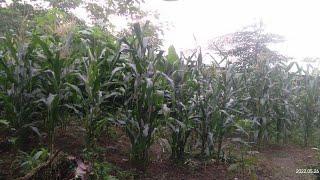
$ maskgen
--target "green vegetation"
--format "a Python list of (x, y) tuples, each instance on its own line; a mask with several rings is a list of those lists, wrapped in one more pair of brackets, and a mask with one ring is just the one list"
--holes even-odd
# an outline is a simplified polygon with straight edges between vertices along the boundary
[[(232, 154), (234, 153), (237, 161), (232, 167), (250, 171), (256, 159), (243, 157), (249, 146), (261, 148), (270, 144), (302, 143), (306, 146), (319, 146), (319, 137), (314, 136), (318, 133), (320, 96), (318, 69), (310, 66), (306, 69), (268, 48), (268, 44), (282, 41), (280, 36), (264, 33), (262, 27), (250, 27), (240, 32), (223, 36), (209, 46), (218, 58), (211, 58), (212, 64), (207, 64), (200, 48), (196, 48), (191, 54), (178, 56), (174, 46), (170, 46), (167, 55), (152, 39), (157, 32), (148, 24), (133, 23), (131, 32), (120, 38), (107, 27), (99, 26), (96, 21), (100, 18), (107, 24), (109, 19), (109, 14), (102, 14), (107, 8), (112, 9), (111, 13), (123, 15), (141, 12), (135, 5), (141, 1), (128, 1), (133, 3), (124, 4), (120, 1), (112, 1), (107, 7), (92, 3), (84, 3), (95, 19), (93, 28), (78, 19), (70, 24), (69, 19), (74, 18), (70, 10), (85, 2), (79, 1), (50, 1), (50, 9), (37, 9), (33, 6), (14, 1), (12, 5), (0, 7), (0, 14), (19, 17), (16, 21), (0, 21), (8, 26), (1, 25), (0, 41), (0, 121), (1, 147), (10, 147), (17, 156), (16, 160), (22, 169), (21, 173), (25, 174), (44, 162), (60, 148), (56, 142), (57, 130), (64, 132), (75, 123), (84, 129), (86, 143), (81, 155), (93, 168), (94, 179), (112, 178), (109, 164), (99, 156), (101, 150), (99, 140), (107, 138), (106, 133), (116, 133), (108, 129), (116, 127), (126, 135), (131, 145), (129, 158), (135, 165), (145, 169), (150, 161), (149, 151), (161, 130), (171, 147), (171, 158), (174, 162), (183, 164), (187, 158), (198, 157), (202, 160), (209, 159), (224, 162), (234, 162)], [(33, 12), (24, 18), (21, 10), (11, 13), (22, 6)], [(227, 149), (234, 146), (241, 146), (241, 153)], [(17, 27), (21, 22), (29, 21), (26, 27)], [(29, 150), (26, 145), (31, 142), (36, 142)], [(227, 44), (225, 38), (229, 39)]]

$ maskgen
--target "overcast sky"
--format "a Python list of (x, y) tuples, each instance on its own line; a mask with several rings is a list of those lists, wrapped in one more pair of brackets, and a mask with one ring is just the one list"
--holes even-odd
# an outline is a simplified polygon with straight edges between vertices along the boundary
[(287, 55), (300, 59), (306, 57), (320, 57), (320, 0), (226, 0), (180, 0), (176, 1), (154, 0), (145, 0), (145, 4), (143, 5), (143, 9), (154, 10), (158, 11), (160, 20), (169, 22), (172, 25), (169, 30), (165, 32), (164, 38), (166, 47), (172, 43), (178, 51), (195, 47), (195, 43), (193, 35), (196, 37), (198, 45), (207, 46), (209, 40), (217, 36), (232, 32), (239, 30), (243, 27), (262, 20), (265, 25), (267, 32), (276, 33), (284, 36), (287, 41), (276, 47), (279, 51)]

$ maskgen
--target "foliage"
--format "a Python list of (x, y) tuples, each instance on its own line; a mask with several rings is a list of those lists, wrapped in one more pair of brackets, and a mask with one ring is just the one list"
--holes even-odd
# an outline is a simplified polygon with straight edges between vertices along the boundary
[(126, 58), (125, 68), (128, 70), (124, 74), (125, 90), (124, 115), (125, 120), (121, 122), (125, 125), (126, 133), (130, 140), (132, 147), (131, 157), (132, 161), (144, 165), (148, 160), (148, 150), (153, 140), (153, 135), (160, 124), (161, 120), (160, 110), (166, 105), (164, 103), (165, 93), (164, 89), (160, 86), (161, 78), (166, 78), (170, 83), (171, 81), (167, 75), (157, 70), (156, 65), (162, 58), (162, 52), (161, 51), (157, 53), (148, 43), (147, 38), (144, 37), (144, 31), (146, 27), (141, 28), (139, 24), (134, 24), (134, 37), (128, 41), (125, 39), (122, 40), (124, 48), (121, 52), (122, 52), (121, 58)]
[[(111, 173), (108, 164), (96, 161), (95, 155), (98, 150), (98, 140), (110, 126), (123, 128), (131, 143), (130, 159), (145, 168), (149, 159), (148, 152), (156, 137), (154, 135), (159, 129), (164, 130), (164, 135), (171, 134), (167, 138), (170, 143), (172, 152), (171, 158), (179, 162), (183, 162), (187, 153), (200, 154), (202, 158), (212, 157), (222, 161), (226, 160), (224, 144), (228, 145), (236, 143), (265, 145), (271, 142), (280, 143), (287, 143), (291, 136), (302, 135), (305, 146), (312, 144), (315, 128), (319, 126), (319, 71), (315, 68), (303, 68), (276, 52), (268, 48), (268, 44), (282, 41), (281, 36), (265, 33), (261, 27), (255, 27), (224, 36), (212, 43), (211, 47), (219, 58), (219, 62), (214, 57), (212, 65), (204, 64), (205, 60), (201, 48), (197, 48), (188, 56), (183, 54), (179, 57), (173, 46), (169, 47), (167, 57), (161, 49), (157, 28), (148, 22), (143, 25), (137, 23), (133, 24), (132, 32), (125, 32), (124, 36), (117, 41), (116, 36), (103, 26), (88, 27), (77, 20), (71, 14), (72, 9), (84, 5), (92, 11), (95, 23), (99, 23), (98, 19), (108, 22), (111, 15), (138, 12), (137, 5), (141, 1), (110, 1), (105, 5), (80, 1), (49, 1), (51, 8), (39, 10), (25, 4), (23, 8), (28, 8), (35, 13), (41, 13), (42, 17), (31, 15), (22, 20), (23, 12), (19, 10), (14, 14), (12, 9), (23, 5), (17, 1), (7, 7), (1, 7), (0, 13), (19, 16), (17, 22), (6, 22), (14, 31), (7, 31), (0, 44), (0, 131), (14, 137), (18, 135), (27, 137), (24, 129), (30, 129), (38, 135), (48, 147), (48, 152), (53, 152), (57, 128), (64, 129), (75, 120), (85, 129), (86, 139), (86, 152), (93, 156), (86, 159), (93, 162), (95, 179), (100, 179)], [(49, 155), (46, 149), (28, 154), (22, 153), (23, 166), (27, 170), (32, 169)], [(244, 169), (252, 167), (251, 159), (244, 159), (238, 164)], [(30, 26), (20, 29), (15, 25), (24, 21), (30, 21)], [(31, 26), (36, 24), (37, 28)]]
[(91, 20), (85, 20), (89, 23), (104, 28), (104, 30), (111, 30), (113, 26), (110, 21), (110, 18), (115, 16), (137, 18), (147, 16), (147, 14), (141, 10), (139, 6), (143, 1), (139, 0), (126, 1), (118, 0), (89, 1), (77, 0), (38, 0), (28, 1), (16, 0), (12, 2), (7, 0), (0, 2), (0, 14), (4, 17), (4, 21), (1, 21), (0, 35), (3, 35), (9, 29), (16, 33), (24, 33), (25, 30), (32, 30), (37, 29), (41, 31), (52, 30), (52, 26), (61, 26), (72, 22), (80, 25), (85, 26), (84, 20), (77, 17), (75, 10), (81, 8), (87, 12)]
[[(109, 125), (111, 116), (107, 113), (103, 113), (103, 111), (107, 112), (116, 108), (114, 104), (114, 98), (119, 95), (121, 95), (123, 90), (122, 83), (118, 81), (115, 75), (116, 71), (113, 71), (119, 63), (119, 57), (113, 50), (114, 46), (110, 41), (111, 37), (106, 37), (102, 32), (97, 29), (88, 29), (79, 32), (79, 38), (82, 45), (81, 49), (82, 49), (80, 58), (78, 62), (80, 66), (78, 72), (75, 73), (80, 81), (79, 85), (75, 85), (69, 84), (72, 88), (80, 97), (80, 106), (84, 111), (84, 122), (87, 133), (87, 147), (92, 148), (96, 138), (100, 133), (99, 129), (104, 126)], [(106, 39), (106, 42), (101, 40)]]
[(20, 165), (20, 166), (23, 170), (21, 171), (25, 173), (28, 172), (39, 165), (40, 164), (44, 162), (48, 159), (49, 155), (49, 153), (47, 149), (43, 148), (39, 149), (41, 150), (34, 150), (29, 154), (25, 152), (21, 151), (20, 152), (19, 151), (20, 155), (18, 155), (18, 159), (17, 160)]
[(297, 103), (295, 107), (298, 114), (299, 122), (299, 126), (300, 124), (303, 128), (304, 145), (308, 147), (311, 136), (312, 138), (313, 130), (314, 132), (313, 127), (318, 123), (319, 115), (319, 107), (319, 76), (318, 71), (314, 69), (308, 68), (307, 70), (303, 70), (303, 75), (301, 74), (299, 79), (297, 81), (299, 82), (297, 82), (300, 86), (297, 87), (296, 93), (298, 93), (295, 100), (296, 100)]
[(167, 60), (172, 64), (176, 63), (177, 61), (178, 63), (179, 57), (173, 45), (171, 45), (170, 47), (169, 45), (168, 51)]
[(114, 178), (116, 177), (110, 175), (110, 174), (112, 167), (109, 163), (103, 163), (95, 162), (93, 166), (93, 173), (90, 177), (91, 179), (95, 179), (110, 180), (115, 180), (118, 178)]
[[(241, 100), (242, 110), (245, 114), (244, 118), (250, 119), (254, 124), (255, 131), (252, 139), (260, 144), (264, 141), (269, 141), (275, 126), (277, 141), (279, 142), (281, 133), (283, 138), (285, 138), (288, 128), (292, 123), (293, 115), (294, 111), (292, 106), (290, 106), (288, 93), (293, 89), (292, 82), (295, 78), (290, 69), (296, 64), (292, 63), (288, 65), (286, 63), (287, 58), (269, 49), (267, 45), (270, 43), (275, 43), (282, 40), (278, 35), (264, 33), (261, 25), (257, 26), (249, 27), (240, 32), (228, 35), (219, 39), (210, 46), (224, 59), (232, 59), (231, 63), (233, 64), (235, 71), (241, 79), (243, 88), (238, 96)], [(223, 45), (223, 39), (228, 39), (227, 43)]]
[[(195, 119), (197, 118), (195, 110), (196, 106), (193, 98), (196, 88), (197, 88), (194, 83), (196, 75), (192, 66), (189, 67), (178, 59), (180, 58), (174, 56), (174, 52), (169, 52), (167, 58), (167, 62), (173, 67), (172, 72), (170, 76), (173, 81), (174, 88), (172, 94), (170, 110), (170, 115), (168, 119), (167, 118), (167, 123), (172, 133), (171, 138), (171, 143), (172, 153), (171, 157), (176, 160), (180, 161), (184, 159), (185, 147), (188, 139), (192, 131), (195, 124)], [(177, 59), (171, 59), (175, 58)]]
[[(0, 29), (0, 34), (2, 37), (5, 33), (9, 33), (9, 31), (17, 33), (24, 33), (24, 30), (26, 30), (26, 27), (23, 26), (27, 26), (27, 28), (32, 28), (32, 23), (30, 23), (31, 20), (41, 13), (41, 11), (35, 9), (32, 5), (28, 4), (22, 4), (17, 2), (13, 2), (13, 3), (5, 7), (0, 6), (0, 12), (2, 19)], [(1, 1), (0, 4), (1, 6)]]

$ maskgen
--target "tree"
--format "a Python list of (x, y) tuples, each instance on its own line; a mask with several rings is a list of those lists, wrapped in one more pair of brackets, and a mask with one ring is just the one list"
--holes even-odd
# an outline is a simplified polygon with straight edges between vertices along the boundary
[(283, 37), (279, 35), (264, 32), (264, 28), (262, 23), (245, 27), (243, 30), (233, 33), (221, 36), (213, 40), (209, 45), (209, 49), (213, 50), (223, 57), (227, 57), (236, 63), (245, 67), (256, 65), (260, 61), (262, 61), (262, 56), (266, 56), (271, 57), (270, 63), (272, 63), (285, 60), (285, 57), (281, 55), (275, 51), (271, 50), (268, 46), (270, 44), (279, 43), (284, 41)]
[[(92, 1), (74, 0), (43, 0), (45, 1), (38, 0), (28, 1), (16, 0), (11, 3), (7, 0), (0, 3), (0, 14), (2, 18), (0, 30), (0, 35), (6, 33), (10, 29), (12, 29), (14, 33), (17, 33), (20, 29), (32, 31), (38, 24), (36, 24), (39, 17), (46, 16), (55, 12), (55, 15), (59, 24), (59, 25), (63, 24), (67, 22), (74, 21), (78, 24), (83, 25), (83, 20), (79, 19), (73, 11), (77, 8), (85, 8), (86, 12), (87, 12), (90, 19), (85, 19), (87, 24), (92, 24), (98, 26), (104, 27), (108, 31), (112, 26), (110, 21), (110, 17), (119, 16), (124, 16), (130, 18), (135, 18), (148, 15), (142, 11), (138, 6), (144, 1), (138, 0), (131, 0), (127, 1), (117, 0)], [(58, 21), (61, 17), (61, 16), (65, 19), (62, 21)], [(49, 6), (46, 5), (45, 2), (49, 2)]]
[(22, 4), (15, 1), (9, 5), (4, 6), (0, 6), (0, 13), (1, 17), (0, 28), (0, 35), (2, 36), (6, 33), (12, 32), (16, 33), (20, 31), (20, 30), (24, 31), (26, 27), (27, 28), (30, 28), (30, 23), (29, 23), (35, 16), (41, 12), (41, 11), (34, 9), (33, 5), (27, 4)]
[(173, 64), (177, 62), (178, 62), (179, 58), (179, 57), (176, 51), (174, 46), (172, 44), (170, 47), (169, 45), (167, 59), (171, 64)]

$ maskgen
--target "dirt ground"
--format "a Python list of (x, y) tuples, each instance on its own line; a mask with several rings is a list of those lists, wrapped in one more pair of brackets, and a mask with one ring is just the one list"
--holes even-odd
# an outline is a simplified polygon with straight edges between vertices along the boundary
[[(184, 164), (178, 165), (169, 160), (167, 155), (163, 155), (159, 156), (162, 147), (156, 145), (152, 146), (150, 152), (151, 160), (144, 172), (138, 169), (134, 166), (130, 164), (128, 157), (129, 157), (129, 149), (130, 145), (126, 137), (121, 136), (118, 141), (109, 141), (105, 144), (108, 150), (105, 155), (106, 160), (114, 165), (118, 168), (128, 173), (132, 173), (131, 178), (145, 180), (155, 179), (160, 180), (196, 180), (200, 179), (207, 180), (214, 180), (227, 179), (227, 165), (222, 163), (217, 163), (212, 161), (202, 162), (198, 160), (194, 159), (188, 161)], [(124, 179), (128, 179), (128, 176), (123, 178)]]
[(286, 145), (288, 146), (278, 147), (274, 146), (269, 148), (262, 151), (258, 154), (259, 162), (260, 169), (270, 173), (264, 174), (258, 174), (259, 179), (264, 179), (287, 180), (311, 180), (315, 179), (315, 176), (311, 174), (302, 174), (296, 173), (296, 169), (310, 169), (310, 165), (320, 163), (316, 156), (316, 151), (309, 147), (307, 148), (303, 148), (296, 146), (290, 145)]
[[(275, 180), (307, 180), (316, 179), (315, 175), (307, 174), (297, 174), (296, 169), (308, 169), (310, 165), (319, 163), (316, 152), (311, 147), (303, 148), (291, 145), (281, 146), (268, 146), (254, 155), (257, 160), (255, 171), (256, 176), (240, 175), (239, 172), (233, 173), (229, 171), (229, 165), (225, 163), (218, 163), (212, 160), (204, 162), (191, 158), (185, 163), (181, 165), (177, 165), (169, 160), (169, 154), (163, 154), (162, 149), (159, 145), (153, 145), (150, 152), (151, 160), (145, 171), (140, 170), (129, 163), (129, 156), (130, 144), (128, 139), (124, 134), (113, 138), (104, 138), (99, 141), (99, 146), (104, 149), (102, 154), (103, 160), (112, 164), (115, 168), (111, 175), (115, 175), (120, 179), (140, 179), (147, 180), (151, 179), (168, 180), (174, 179), (185, 180), (224, 180), (257, 179), (266, 180), (270, 179)], [(64, 151), (77, 157), (81, 154), (81, 150), (84, 146), (84, 139), (83, 132), (79, 130), (70, 134), (59, 133), (59, 135), (56, 139), (56, 147)], [(0, 157), (7, 157), (5, 158), (0, 158), (0, 180), (12, 174), (11, 164), (14, 159), (14, 155), (7, 151), (0, 151)]]

